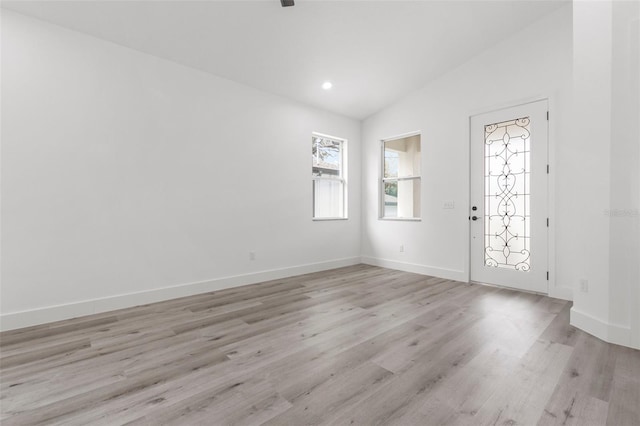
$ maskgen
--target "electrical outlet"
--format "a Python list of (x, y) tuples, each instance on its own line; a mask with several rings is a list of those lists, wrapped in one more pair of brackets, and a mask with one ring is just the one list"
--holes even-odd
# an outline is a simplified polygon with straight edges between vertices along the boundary
[(249, 251), (249, 259), (250, 261), (254, 261), (256, 259), (256, 255), (255, 252), (251, 251), (250, 253)]
[(445, 201), (443, 205), (443, 209), (455, 209), (455, 201), (449, 200), (450, 201)]
[(404, 253), (404, 245), (400, 245), (399, 251), (402, 253), (403, 251)]
[(589, 291), (589, 287), (588, 280), (584, 279), (581, 279), (580, 282), (580, 288), (581, 292), (586, 293), (590, 292)]

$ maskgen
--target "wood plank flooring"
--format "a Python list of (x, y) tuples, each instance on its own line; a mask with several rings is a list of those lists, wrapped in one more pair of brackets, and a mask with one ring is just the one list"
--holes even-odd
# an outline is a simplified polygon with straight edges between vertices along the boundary
[(256, 425), (379, 425), (640, 425), (640, 352), (603, 342), (568, 325), (570, 303), (537, 295), (463, 283), (364, 265), (360, 265), (215, 292), (19, 330), (0, 333), (1, 422), (4, 426), (41, 424), (88, 425), (155, 425), (159, 424)]

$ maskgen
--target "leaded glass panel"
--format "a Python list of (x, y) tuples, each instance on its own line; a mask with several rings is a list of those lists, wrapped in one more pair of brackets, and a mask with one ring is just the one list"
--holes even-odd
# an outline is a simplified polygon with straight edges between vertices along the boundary
[(485, 126), (485, 210), (484, 226), (485, 248), (485, 266), (513, 269), (523, 271), (530, 271), (530, 190), (530, 117), (526, 117)]

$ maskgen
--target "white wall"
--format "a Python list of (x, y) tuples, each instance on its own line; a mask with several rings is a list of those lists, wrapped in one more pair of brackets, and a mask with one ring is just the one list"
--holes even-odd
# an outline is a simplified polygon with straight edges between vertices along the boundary
[[(363, 255), (366, 262), (468, 281), (469, 152), (469, 119), (471, 115), (542, 98), (549, 98), (551, 114), (550, 128), (551, 162), (556, 173), (551, 175), (555, 186), (550, 190), (567, 193), (558, 197), (551, 215), (553, 229), (557, 235), (555, 249), (559, 253), (568, 253), (575, 249), (575, 243), (565, 239), (566, 225), (573, 220), (571, 206), (574, 198), (571, 171), (573, 164), (567, 159), (575, 153), (566, 146), (571, 127), (567, 119), (571, 106), (572, 50), (572, 11), (569, 5), (486, 51), (478, 52), (478, 56), (392, 106), (366, 120), (363, 125)], [(381, 139), (418, 130), (422, 130), (422, 222), (380, 221), (378, 217), (379, 144)], [(570, 299), (572, 283), (566, 266), (558, 261), (551, 282), (550, 295)], [(445, 201), (455, 201), (455, 209), (442, 209)], [(404, 253), (399, 252), (399, 245), (404, 245)]]
[(640, 270), (637, 266), (640, 262), (640, 3), (636, 1), (612, 2), (612, 72), (611, 148), (610, 241), (610, 276), (611, 288), (609, 304), (610, 314), (609, 323), (630, 329), (628, 341), (623, 340), (619, 343), (640, 348)]
[[(1, 295), (2, 329), (6, 329), (288, 275), (360, 262), (360, 122), (305, 106), (133, 50), (3, 10), (2, 23), (2, 282)], [(349, 144), (349, 221), (312, 222), (311, 196), (311, 132), (318, 132), (346, 138)], [(204, 281), (202, 284), (166, 289), (173, 286)], [(249, 261), (249, 250), (256, 253), (256, 261)]]
[(573, 90), (574, 95), (573, 116), (573, 133), (569, 148), (578, 155), (567, 158), (572, 162), (575, 182), (573, 192), (575, 196), (572, 211), (575, 220), (567, 224), (569, 240), (582, 243), (575, 245), (574, 252), (578, 256), (567, 256), (566, 262), (570, 267), (572, 281), (588, 280), (588, 292), (576, 291), (574, 295), (574, 312), (583, 310), (596, 318), (607, 319), (609, 314), (608, 304), (600, 301), (609, 301), (609, 219), (605, 213), (609, 206), (610, 170), (611, 102), (611, 3), (604, 2), (578, 2), (574, 3), (573, 54), (574, 67)]
[(577, 200), (576, 208), (582, 212), (574, 230), (574, 236), (588, 242), (581, 247), (582, 259), (575, 263), (575, 280), (580, 276), (589, 279), (589, 292), (576, 291), (571, 318), (572, 323), (607, 341), (640, 348), (640, 271), (637, 266), (640, 259), (640, 133), (640, 69), (638, 64), (640, 44), (638, 25), (640, 7), (637, 2), (603, 1), (599, 2), (577, 2), (574, 7), (574, 148), (580, 150), (579, 162), (582, 167), (576, 177), (580, 185), (581, 198)]

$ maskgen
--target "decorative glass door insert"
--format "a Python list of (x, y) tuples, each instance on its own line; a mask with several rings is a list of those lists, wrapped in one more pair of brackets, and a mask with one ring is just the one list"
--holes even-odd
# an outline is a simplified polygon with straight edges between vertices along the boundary
[(484, 170), (484, 266), (510, 269), (525, 272), (530, 270), (530, 252), (531, 236), (530, 211), (531, 207), (530, 186), (531, 165), (530, 150), (530, 117), (524, 117), (492, 124), (484, 126), (485, 165)]

